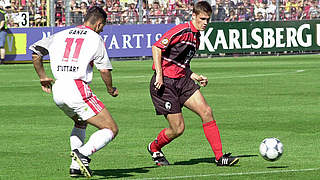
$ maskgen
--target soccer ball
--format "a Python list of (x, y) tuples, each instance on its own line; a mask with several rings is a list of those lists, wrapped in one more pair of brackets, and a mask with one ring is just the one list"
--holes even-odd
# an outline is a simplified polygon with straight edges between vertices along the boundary
[(279, 159), (282, 156), (283, 152), (283, 145), (280, 141), (279, 139), (273, 137), (271, 138), (267, 138), (262, 141), (259, 148), (261, 156), (265, 159), (269, 161), (275, 161)]

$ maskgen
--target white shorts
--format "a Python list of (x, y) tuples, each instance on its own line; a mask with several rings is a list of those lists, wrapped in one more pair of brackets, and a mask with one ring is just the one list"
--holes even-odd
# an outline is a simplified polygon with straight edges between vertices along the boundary
[(52, 88), (53, 94), (53, 98), (57, 106), (65, 112), (71, 118), (77, 115), (79, 120), (86, 120), (96, 115), (104, 109), (104, 105), (96, 96), (92, 91), (88, 84), (81, 80), (56, 80)]

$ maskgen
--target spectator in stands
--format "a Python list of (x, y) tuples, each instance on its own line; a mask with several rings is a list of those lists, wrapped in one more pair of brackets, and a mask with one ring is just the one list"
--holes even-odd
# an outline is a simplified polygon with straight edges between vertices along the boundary
[(254, 8), (255, 18), (257, 21), (261, 21), (262, 19), (265, 20), (266, 14), (265, 4), (261, 2), (258, 1), (260, 0), (256, 0), (255, 3)]
[(34, 26), (37, 27), (41, 27), (42, 25), (42, 18), (40, 14), (38, 12), (36, 15), (35, 13), (34, 22)]
[(34, 2), (30, 0), (27, 2), (27, 10), (29, 13), (29, 24), (32, 28), (34, 26), (35, 18), (34, 20), (35, 13), (36, 15), (35, 10)]
[(72, 21), (72, 25), (81, 25), (82, 23), (82, 16), (83, 18), (82, 13), (80, 8), (80, 4), (79, 6), (78, 4), (75, 0), (71, 0), (70, 3), (70, 14)]
[(5, 16), (6, 16), (6, 12), (4, 10), (3, 6), (0, 6), (0, 64), (2, 64), (5, 59), (5, 42), (7, 34), (7, 24)]
[(82, 2), (80, 3), (85, 2), (88, 7), (89, 5), (89, 0), (79, 0)]
[(19, 7), (19, 12), (21, 12), (24, 11), (22, 12), (27, 11), (26, 0), (19, 0), (18, 9)]
[(300, 18), (301, 20), (304, 19), (310, 19), (310, 15), (309, 12), (311, 7), (311, 3), (310, 0), (305, 0), (303, 3), (303, 9), (302, 14)]
[(268, 5), (266, 9), (266, 20), (269, 21), (275, 21), (276, 19), (276, 8), (277, 8), (276, 4), (276, 0), (272, 0)]
[(309, 10), (310, 18), (311, 19), (317, 19), (319, 16), (319, 10), (318, 5), (316, 0), (312, 0), (311, 2), (311, 6)]
[(148, 19), (149, 17), (149, 10), (147, 5), (147, 1), (145, 0), (143, 0), (142, 5), (142, 17), (143, 23), (149, 23)]
[(121, 23), (122, 11), (122, 10), (119, 4), (118, 3), (114, 3), (111, 11), (112, 12), (111, 17), (111, 22), (115, 24), (119, 24)]
[(90, 3), (89, 8), (90, 8), (97, 5), (97, 1), (95, 0), (89, 0), (89, 5)]
[(106, 0), (105, 7), (103, 8), (104, 10), (107, 14), (107, 22), (105, 23), (109, 24), (112, 24), (112, 7), (113, 9), (111, 0)]
[(55, 22), (56, 26), (61, 27), (59, 26), (63, 26), (65, 25), (64, 21), (65, 23), (65, 8), (64, 4), (62, 0), (57, 0), (56, 5), (55, 3), (55, 8), (56, 12), (55, 17), (56, 17)]
[(246, 11), (246, 20), (249, 21), (254, 21), (254, 7), (250, 2), (250, 0), (243, 0), (243, 5)]
[(291, 20), (299, 20), (299, 18), (301, 15), (301, 11), (299, 9), (301, 8), (291, 8), (291, 13), (290, 11), (291, 16)]
[[(213, 8), (213, 12), (212, 14), (211, 21), (224, 21), (224, 20), (226, 17), (226, 10), (224, 6), (224, 4), (222, 0), (216, 0), (216, 4)], [(231, 7), (227, 5), (229, 4), (226, 4), (226, 7)], [(228, 3), (228, 1), (225, 2)]]
[(106, 5), (105, 4), (104, 0), (99, 0), (96, 2), (96, 6), (98, 6), (102, 8)]
[(294, 7), (295, 9), (295, 10), (298, 8), (298, 4), (296, 0), (288, 0), (285, 6), (285, 11), (290, 13), (291, 15), (291, 11)]
[(47, 12), (46, 8), (47, 8), (46, 4), (46, 0), (41, 0), (41, 3), (38, 9), (39, 10), (38, 14), (40, 14), (41, 18), (38, 18), (38, 22), (36, 19), (36, 24), (39, 26), (46, 26), (47, 24)]
[[(224, 1), (225, 3), (226, 10), (234, 9), (234, 11), (237, 7), (235, 3), (233, 2), (235, 1), (230, 0), (226, 0)], [(219, 0), (222, 1), (223, 3), (223, 0)]]
[(172, 14), (173, 15), (175, 15), (175, 11), (176, 1), (174, 0), (168, 0), (167, 7), (168, 5), (168, 12)]
[(246, 10), (244, 7), (244, 3), (242, 2), (238, 2), (237, 5), (237, 10), (238, 22), (241, 22), (246, 21), (247, 17)]
[(136, 8), (136, 4), (132, 2), (133, 3), (130, 3), (128, 8), (123, 14), (124, 19), (124, 23), (134, 24), (138, 22), (139, 18), (139, 16), (138, 12)]
[(149, 13), (152, 24), (160, 24), (162, 22), (162, 18), (163, 12), (160, 8), (160, 5), (158, 1), (154, 1), (153, 5)]
[(227, 14), (227, 16), (224, 21), (227, 22), (234, 22), (239, 21), (237, 19), (237, 15), (234, 10), (235, 9), (231, 9), (229, 10), (229, 14)]
[(87, 13), (87, 3), (85, 2), (81, 2), (80, 5), (80, 10), (83, 18)]
[(154, 1), (152, 8), (153, 9), (151, 9), (149, 14), (153, 16), (159, 16), (163, 15), (163, 13), (161, 9), (160, 10), (160, 5), (158, 1)]
[(11, 5), (7, 7), (7, 11), (10, 13), (18, 13), (19, 9), (18, 5), (17, 5), (15, 0), (11, 0)]
[(259, 12), (256, 14), (255, 21), (265, 21), (265, 18), (262, 12)]
[(187, 4), (187, 7), (185, 13), (185, 18), (184, 16), (185, 22), (193, 20), (192, 19), (192, 15), (193, 11), (194, 3), (190, 2), (192, 3)]

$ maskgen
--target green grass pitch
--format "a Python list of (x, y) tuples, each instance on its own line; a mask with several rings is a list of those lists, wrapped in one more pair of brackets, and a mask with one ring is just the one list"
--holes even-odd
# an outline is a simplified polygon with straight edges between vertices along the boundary
[[(91, 86), (96, 95), (102, 100), (118, 124), (119, 128), (119, 133), (115, 140), (100, 151), (91, 156), (92, 160), (91, 167), (94, 172), (93, 179), (193, 179), (319, 179), (320, 173), (319, 143), (320, 139), (320, 73), (320, 55), (302, 55), (300, 56), (261, 57), (218, 58), (208, 59), (194, 59), (191, 63), (192, 70), (209, 78), (209, 85), (201, 90), (207, 101), (214, 110), (214, 114), (220, 130), (224, 152), (231, 152), (235, 155), (241, 156), (239, 164), (233, 167), (218, 167), (213, 164), (213, 153), (203, 133), (200, 118), (187, 109), (183, 109), (186, 125), (185, 133), (163, 149), (168, 159), (173, 165), (166, 167), (156, 167), (146, 149), (147, 144), (155, 138), (160, 131), (167, 126), (166, 120), (161, 116), (156, 116), (149, 94), (148, 86), (152, 73), (151, 66), (153, 61), (114, 61), (113, 82), (119, 88), (120, 96), (113, 98), (107, 94), (105, 86), (96, 70)], [(17, 179), (26, 180), (41, 179), (46, 180), (69, 179), (70, 152), (69, 137), (73, 124), (55, 105), (52, 99), (52, 95), (42, 92), (35, 72), (31, 64), (0, 65), (0, 180)], [(259, 156), (258, 149), (261, 141), (267, 137), (278, 137), (284, 145), (284, 153), (280, 160), (273, 162), (268, 162)], [(87, 139), (96, 129), (90, 126), (87, 131)], [(49, 71), (49, 64), (45, 64), (45, 69)]]

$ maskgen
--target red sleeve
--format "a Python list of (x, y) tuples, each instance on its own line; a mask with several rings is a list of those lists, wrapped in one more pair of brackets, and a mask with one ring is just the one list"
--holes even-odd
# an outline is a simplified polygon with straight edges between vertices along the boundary
[(166, 49), (170, 44), (174, 44), (179, 41), (179, 37), (182, 37), (180, 36), (176, 36), (176, 34), (177, 34), (183, 29), (184, 25), (185, 24), (181, 24), (174, 27), (165, 33), (154, 45), (155, 46), (160, 48), (161, 49)]

